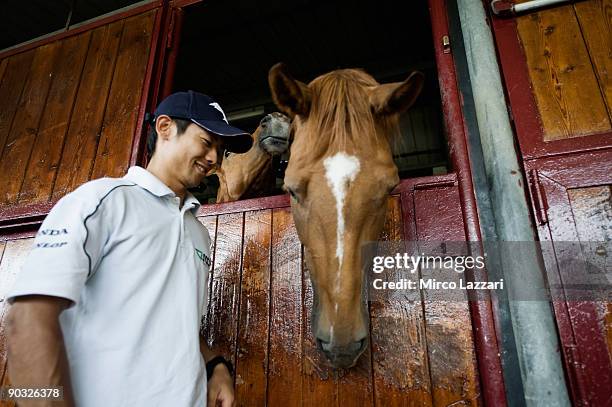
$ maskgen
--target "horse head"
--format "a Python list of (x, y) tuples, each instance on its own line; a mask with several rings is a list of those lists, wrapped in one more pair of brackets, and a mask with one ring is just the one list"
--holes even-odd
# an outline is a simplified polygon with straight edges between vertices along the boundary
[(254, 141), (250, 150), (243, 154), (226, 153), (221, 165), (216, 171), (220, 184), (217, 196), (217, 203), (235, 201), (248, 195), (257, 195), (257, 190), (266, 188), (275, 182), (275, 178), (272, 167), (272, 157), (286, 152), (289, 147), (289, 137), (290, 119), (281, 113), (275, 112), (265, 115), (252, 136)]
[(306, 248), (306, 260), (310, 273), (314, 296), (312, 315), (313, 334), (320, 349), (335, 368), (352, 367), (366, 348), (369, 331), (367, 301), (364, 284), (365, 273), (360, 250), (364, 243), (377, 240), (384, 225), (388, 195), (399, 182), (398, 171), (392, 156), (390, 141), (398, 132), (398, 114), (406, 110), (414, 103), (422, 88), (424, 75), (414, 71), (404, 82), (380, 84), (364, 71), (351, 69), (333, 71), (318, 77), (308, 84), (295, 80), (283, 64), (277, 64), (269, 71), (269, 84), (275, 104), (292, 119), (293, 141), (290, 150), (290, 158), (284, 180), (284, 188), (290, 193), (292, 212), (299, 238)]

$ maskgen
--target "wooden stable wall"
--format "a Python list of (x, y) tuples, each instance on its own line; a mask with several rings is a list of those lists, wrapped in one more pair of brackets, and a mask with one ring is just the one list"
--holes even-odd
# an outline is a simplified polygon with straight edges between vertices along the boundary
[(129, 166), (146, 71), (148, 67), (154, 26), (158, 10), (154, 9), (138, 15), (116, 21), (17, 53), (0, 53), (0, 160), (0, 207), (4, 215), (23, 205), (33, 206), (57, 200), (86, 181), (105, 176), (123, 176)]
[[(354, 369), (334, 373), (317, 349), (311, 331), (310, 318), (312, 291), (300, 244), (292, 220), (287, 196), (283, 196), (219, 205), (205, 206), (200, 209), (201, 220), (209, 230), (214, 242), (210, 303), (202, 330), (214, 349), (231, 356), (236, 366), (236, 389), (239, 406), (418, 406), (481, 405), (480, 389), (468, 302), (434, 301), (428, 291), (410, 293), (400, 300), (370, 303), (371, 324), (370, 345)], [(388, 213), (382, 240), (465, 241), (456, 177), (448, 176), (404, 180), (388, 204)], [(431, 218), (432, 210), (438, 215)]]
[[(531, 202), (540, 241), (552, 242), (552, 253), (544, 253), (548, 283), (564, 287), (569, 278), (559, 266), (572, 255), (588, 257), (586, 250), (606, 246), (612, 239), (612, 75), (612, 0), (588, 0), (535, 12), (508, 20), (491, 16), (507, 92), (529, 186)], [(568, 385), (574, 406), (609, 406), (612, 400), (612, 307), (610, 303), (599, 301), (576, 301), (555, 298), (553, 305), (561, 343)], [(582, 252), (570, 254), (555, 242), (578, 242)]]

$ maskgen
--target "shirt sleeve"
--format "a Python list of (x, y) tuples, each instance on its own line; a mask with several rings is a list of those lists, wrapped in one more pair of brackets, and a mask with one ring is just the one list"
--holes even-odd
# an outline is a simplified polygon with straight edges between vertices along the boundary
[(33, 245), (24, 265), (7, 297), (9, 303), (13, 303), (15, 297), (26, 295), (45, 295), (66, 298), (77, 304), (81, 291), (87, 279), (99, 262), (102, 255), (104, 242), (107, 241), (103, 221), (102, 210), (97, 202), (88, 202), (73, 193), (61, 199), (53, 208), (43, 222), (34, 240)]

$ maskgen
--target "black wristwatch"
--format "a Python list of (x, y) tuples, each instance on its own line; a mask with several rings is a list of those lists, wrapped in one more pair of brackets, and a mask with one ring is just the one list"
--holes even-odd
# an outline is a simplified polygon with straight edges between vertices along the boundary
[(213, 374), (213, 372), (215, 368), (218, 364), (224, 364), (227, 368), (231, 376), (234, 374), (233, 369), (232, 363), (228, 361), (222, 356), (217, 356), (212, 359), (206, 363), (207, 378), (209, 381)]

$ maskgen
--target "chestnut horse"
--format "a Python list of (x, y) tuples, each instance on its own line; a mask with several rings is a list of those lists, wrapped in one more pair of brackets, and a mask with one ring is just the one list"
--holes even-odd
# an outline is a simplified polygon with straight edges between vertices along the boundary
[(389, 192), (399, 183), (398, 171), (392, 157), (390, 141), (398, 133), (398, 114), (408, 109), (415, 101), (423, 86), (423, 74), (414, 71), (404, 82), (380, 84), (364, 71), (352, 69), (337, 70), (318, 77), (307, 85), (293, 78), (283, 64), (277, 64), (269, 71), (269, 84), (275, 104), (292, 119), (293, 142), (290, 148), (290, 158), (284, 180), (284, 187), (291, 195), (292, 214), (299, 237), (306, 249), (306, 260), (309, 267), (314, 296), (312, 315), (313, 334), (319, 347), (334, 368), (345, 368), (353, 366), (366, 347), (369, 332), (367, 302), (364, 291), (364, 268), (361, 257), (361, 248), (364, 243), (377, 240), (384, 225)]
[(252, 136), (254, 141), (250, 150), (243, 154), (235, 154), (231, 153), (225, 156), (220, 167), (216, 171), (220, 184), (217, 196), (217, 203), (235, 201), (239, 199), (251, 198), (266, 195), (268, 190), (274, 187), (276, 178), (272, 166), (272, 156), (284, 154), (289, 148), (289, 133), (290, 121), (288, 117), (280, 113), (276, 112), (267, 115), (261, 120), (260, 124)]

